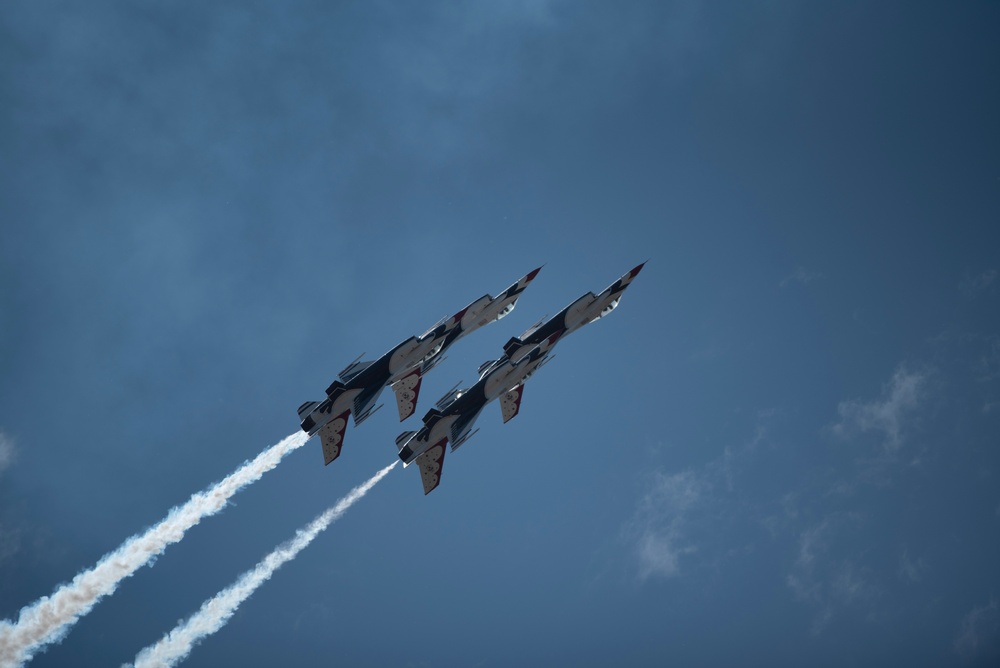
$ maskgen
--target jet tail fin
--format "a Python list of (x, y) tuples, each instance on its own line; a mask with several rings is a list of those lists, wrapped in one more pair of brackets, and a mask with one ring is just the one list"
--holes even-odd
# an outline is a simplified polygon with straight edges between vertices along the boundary
[(509, 358), (518, 350), (524, 345), (523, 341), (517, 337), (513, 337), (502, 347), (505, 353)]
[(405, 447), (406, 443), (418, 432), (415, 431), (405, 431), (398, 436), (395, 441), (398, 449), (401, 450)]
[(435, 408), (431, 408), (425, 415), (423, 419), (424, 424), (428, 427), (432, 427), (436, 423), (443, 417), (443, 413), (439, 410)]
[(298, 414), (300, 421), (304, 421), (307, 416), (311, 414), (314, 409), (319, 405), (319, 402), (311, 401), (307, 401), (302, 404), (298, 409)]
[(334, 398), (346, 389), (345, 385), (339, 381), (335, 380), (327, 389), (326, 392), (327, 396), (332, 399)]

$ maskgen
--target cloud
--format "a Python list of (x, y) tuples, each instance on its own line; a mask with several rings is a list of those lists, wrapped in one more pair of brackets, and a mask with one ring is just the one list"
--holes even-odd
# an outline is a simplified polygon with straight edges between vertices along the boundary
[(978, 292), (986, 290), (993, 286), (998, 276), (998, 271), (995, 269), (988, 269), (976, 275), (967, 273), (960, 284), (960, 289), (969, 296), (971, 296)]
[(858, 569), (852, 562), (842, 562), (837, 568), (830, 582), (831, 596), (838, 602), (844, 605), (848, 605), (870, 601), (878, 595), (878, 589), (868, 578), (864, 569)]
[(988, 383), (1000, 378), (1000, 337), (994, 336), (986, 339), (986, 347), (975, 362), (974, 367), (979, 382)]
[(869, 618), (871, 605), (880, 594), (881, 590), (873, 580), (869, 570), (848, 559), (837, 559), (830, 557), (830, 548), (836, 523), (830, 517), (805, 530), (799, 535), (797, 556), (786, 578), (786, 583), (797, 599), (814, 607), (817, 611), (809, 633), (819, 635), (833, 618), (838, 609), (863, 607), (869, 608)]
[(919, 557), (915, 560), (911, 559), (908, 552), (908, 549), (904, 547), (900, 560), (898, 572), (899, 578), (912, 583), (919, 582), (928, 568), (926, 561)]
[(839, 435), (846, 437), (859, 432), (881, 432), (885, 438), (883, 445), (890, 452), (896, 451), (902, 446), (904, 433), (904, 420), (919, 404), (923, 397), (923, 391), (926, 380), (926, 374), (909, 371), (902, 364), (895, 372), (889, 383), (883, 387), (881, 398), (866, 402), (859, 400), (849, 400), (841, 402), (838, 406), (840, 421), (833, 426), (833, 431)]
[(0, 431), (0, 474), (11, 466), (16, 458), (16, 450), (12, 440), (4, 433)]
[(691, 471), (687, 471), (669, 475), (657, 470), (653, 475), (646, 491), (640, 500), (636, 513), (629, 527), (629, 533), (634, 540), (640, 578), (644, 580), (654, 576), (669, 578), (680, 574), (680, 556), (694, 552), (696, 548), (685, 540), (683, 529), (687, 515), (702, 499), (706, 484)]
[(822, 596), (819, 585), (814, 576), (814, 567), (819, 550), (825, 550), (826, 544), (826, 537), (829, 521), (825, 519), (823, 522), (802, 532), (799, 537), (797, 557), (791, 570), (785, 581), (799, 600), (821, 602)]
[(750, 436), (741, 443), (725, 446), (720, 454), (697, 469), (668, 473), (661, 469), (646, 474), (632, 518), (624, 524), (623, 534), (637, 563), (640, 581), (655, 577), (667, 579), (680, 575), (685, 556), (699, 552), (705, 554), (697, 565), (715, 564), (754, 548), (752, 544), (733, 545), (734, 536), (743, 535), (743, 528), (755, 521), (766, 524), (767, 518), (748, 517), (755, 511), (746, 499), (747, 488), (744, 476), (751, 458), (757, 456), (768, 439), (767, 421), (783, 413), (778, 407), (756, 412), (756, 423)]
[(991, 597), (988, 604), (975, 608), (963, 617), (954, 644), (955, 652), (968, 659), (973, 657), (986, 645), (992, 642), (1000, 629), (1000, 615), (998, 615), (998, 604), (996, 599)]
[(822, 273), (809, 271), (799, 265), (794, 271), (779, 282), (779, 287), (784, 288), (794, 282), (803, 285), (807, 285), (813, 281), (823, 277)]

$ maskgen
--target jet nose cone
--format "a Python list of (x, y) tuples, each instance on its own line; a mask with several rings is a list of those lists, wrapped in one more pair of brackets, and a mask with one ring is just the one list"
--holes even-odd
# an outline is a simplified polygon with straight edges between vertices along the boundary
[(537, 275), (541, 269), (545, 265), (543, 265), (533, 270), (526, 275), (525, 280), (527, 282), (531, 282)]
[(647, 260), (637, 266), (631, 270), (629, 274), (629, 278), (631, 279), (638, 275), (648, 260)]

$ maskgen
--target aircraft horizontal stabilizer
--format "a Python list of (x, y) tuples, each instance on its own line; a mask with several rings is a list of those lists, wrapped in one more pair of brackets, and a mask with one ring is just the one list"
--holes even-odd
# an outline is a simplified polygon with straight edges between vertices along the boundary
[(500, 404), (504, 423), (507, 422), (518, 414), (521, 401), (523, 394), (524, 384), (519, 384), (502, 396), (500, 400)]
[(443, 439), (416, 458), (416, 462), (419, 468), (425, 495), (429, 494), (432, 491), (440, 484), (440, 481), (446, 449), (447, 440)]
[(350, 411), (347, 411), (330, 421), (318, 430), (320, 436), (326, 466), (339, 457)]
[(415, 370), (407, 376), (392, 384), (391, 387), (395, 394), (400, 421), (404, 420), (414, 413), (419, 393), (422, 378), (419, 370)]

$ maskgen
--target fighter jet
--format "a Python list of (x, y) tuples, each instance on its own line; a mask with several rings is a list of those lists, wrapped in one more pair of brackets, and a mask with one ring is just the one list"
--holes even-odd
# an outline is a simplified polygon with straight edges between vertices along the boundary
[(513, 310), (520, 295), (541, 270), (540, 266), (526, 275), (495, 298), (487, 295), (476, 300), (449, 318), (442, 319), (422, 335), (408, 338), (374, 361), (359, 361), (361, 356), (342, 370), (335, 381), (326, 390), (327, 398), (321, 402), (311, 401), (303, 403), (298, 410), (302, 430), (311, 435), (320, 434), (325, 463), (329, 464), (339, 456), (349, 415), (353, 414), (356, 427), (382, 407), (375, 405), (384, 388), (389, 385), (395, 393), (400, 422), (410, 416), (415, 410), (423, 375), (442, 361), (446, 350), (456, 341), (474, 330), (503, 318)]
[(425, 496), (439, 485), (447, 442), (455, 450), (477, 432), (470, 430), (487, 404), (499, 398), (504, 424), (517, 415), (523, 395), (524, 381), (555, 356), (550, 354), (556, 343), (581, 327), (597, 320), (614, 310), (623, 292), (646, 263), (634, 268), (600, 294), (587, 293), (549, 320), (542, 319), (520, 337), (512, 338), (504, 347), (505, 353), (499, 360), (485, 362), (479, 369), (480, 380), (470, 388), (450, 391), (423, 418), (424, 426), (418, 431), (403, 432), (395, 441), (405, 467), (416, 461), (420, 470)]
[(473, 386), (461, 390), (453, 389), (438, 401), (435, 408), (430, 410), (423, 419), (424, 425), (419, 431), (406, 431), (395, 440), (405, 467), (416, 461), (420, 470), (425, 496), (439, 486), (447, 442), (455, 450), (479, 430), (472, 431), (472, 427), (485, 406), (500, 397), (504, 424), (518, 414), (524, 383), (529, 377), (551, 359), (549, 352), (563, 333), (557, 332), (527, 353), (515, 364), (506, 356), (494, 361), (489, 361), (480, 366), (480, 379)]
[(616, 308), (624, 291), (644, 266), (645, 261), (628, 272), (598, 295), (588, 292), (573, 302), (547, 321), (543, 318), (520, 336), (511, 338), (504, 346), (504, 353), (515, 362), (537, 345), (557, 332), (561, 332), (564, 337), (580, 328), (605, 316)]

